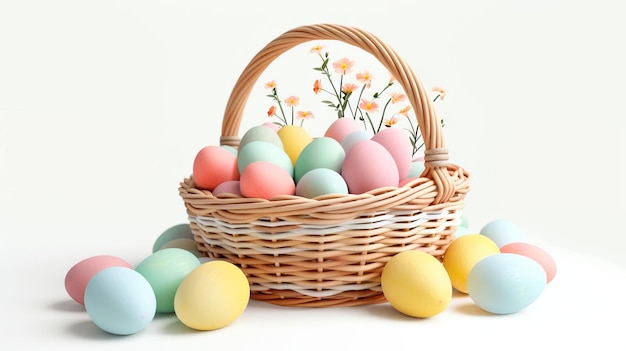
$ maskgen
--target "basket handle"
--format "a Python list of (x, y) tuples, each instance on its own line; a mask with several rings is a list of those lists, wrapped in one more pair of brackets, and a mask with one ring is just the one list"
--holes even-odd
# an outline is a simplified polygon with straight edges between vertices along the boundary
[(441, 126), (431, 101), (421, 83), (413, 71), (397, 53), (374, 35), (357, 28), (331, 24), (317, 24), (302, 26), (289, 30), (270, 42), (254, 56), (242, 73), (235, 84), (225, 108), (220, 145), (238, 146), (239, 140), (238, 133), (245, 106), (251, 91), (262, 73), (275, 59), (288, 50), (307, 41), (320, 40), (337, 40), (357, 47), (371, 54), (386, 67), (389, 72), (403, 88), (414, 110), (424, 143), (425, 149), (425, 169), (421, 176), (433, 180), (438, 190), (433, 204), (445, 203), (455, 195), (455, 185), (448, 170), (448, 151), (444, 145)]

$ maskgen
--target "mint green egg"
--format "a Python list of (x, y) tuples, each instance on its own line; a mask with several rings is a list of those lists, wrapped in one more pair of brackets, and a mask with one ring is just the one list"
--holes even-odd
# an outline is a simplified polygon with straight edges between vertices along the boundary
[(407, 178), (418, 177), (420, 177), (425, 168), (424, 165), (423, 161), (413, 161), (410, 166), (409, 172)]
[(187, 250), (178, 248), (166, 248), (158, 251), (147, 257), (136, 266), (135, 270), (147, 279), (153, 290), (156, 298), (156, 312), (163, 313), (170, 313), (174, 312), (174, 297), (179, 285), (190, 272), (201, 264), (200, 260), (192, 253)]
[(303, 175), (296, 186), (296, 195), (308, 198), (314, 198), (318, 196), (332, 194), (348, 194), (348, 187), (343, 177), (336, 171), (326, 168), (316, 168)]
[(294, 166), (289, 156), (282, 147), (280, 147), (271, 142), (259, 140), (249, 142), (243, 146), (240, 146), (237, 159), (239, 172), (242, 174), (245, 167), (252, 162), (260, 161), (264, 161), (272, 163), (284, 169), (289, 175), (293, 176), (294, 172)]
[(296, 183), (300, 181), (301, 177), (308, 172), (314, 169), (321, 168), (325, 168), (330, 169), (338, 173), (340, 173), (346, 154), (342, 144), (330, 137), (321, 137), (314, 139), (304, 147), (295, 163), (294, 176)]
[(173, 240), (187, 238), (193, 240), (194, 236), (188, 223), (181, 223), (183, 224), (178, 224), (171, 227), (166, 230), (161, 234), (159, 236), (153, 245), (152, 251), (153, 253), (157, 251), (163, 247), (167, 243)]

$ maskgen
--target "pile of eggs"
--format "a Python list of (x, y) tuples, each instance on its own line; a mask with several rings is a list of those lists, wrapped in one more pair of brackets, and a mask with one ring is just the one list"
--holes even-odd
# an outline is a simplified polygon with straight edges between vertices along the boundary
[(444, 311), (451, 301), (453, 290), (469, 296), (478, 307), (486, 312), (499, 315), (517, 313), (535, 302), (556, 275), (556, 264), (552, 257), (543, 249), (526, 241), (522, 230), (512, 222), (504, 220), (495, 220), (488, 223), (477, 233), (470, 232), (465, 216), (464, 223), (458, 227), (455, 238), (445, 251), (442, 263), (431, 255), (420, 251), (409, 251), (396, 254), (386, 263), (381, 276), (381, 287), (387, 300), (397, 311), (413, 317), (428, 318)]
[(237, 319), (244, 311), (249, 301), (250, 291), (248, 280), (241, 269), (226, 261), (203, 258), (195, 248), (195, 243), (188, 224), (179, 224), (168, 229), (160, 235), (154, 244), (152, 254), (145, 258), (135, 267), (122, 258), (111, 255), (99, 255), (86, 258), (75, 264), (67, 271), (65, 278), (65, 288), (70, 297), (84, 307), (92, 322), (101, 329), (114, 335), (127, 335), (134, 334), (146, 328), (157, 314), (175, 314), (179, 321), (188, 327), (197, 330), (213, 330), (225, 327)]
[(352, 118), (339, 118), (329, 126), (322, 137), (313, 138), (302, 127), (295, 125), (278, 126), (271, 123), (254, 126), (244, 133), (237, 149), (226, 146), (205, 146), (196, 155), (193, 166), (193, 179), (197, 188), (209, 190), (215, 195), (229, 193), (245, 197), (269, 199), (281, 195), (295, 195), (310, 198), (328, 194), (357, 194), (388, 186), (400, 186), (421, 174), (424, 164), (413, 160), (411, 142), (402, 128), (386, 128), (374, 134), (364, 129), (362, 124)]
[[(230, 325), (245, 311), (250, 298), (249, 282), (240, 268), (228, 262), (204, 257), (199, 252), (188, 224), (179, 224), (164, 231), (154, 243), (151, 254), (134, 267), (122, 258), (110, 255), (91, 256), (73, 265), (65, 275), (65, 288), (71, 298), (83, 306), (95, 325), (106, 332), (117, 335), (130, 335), (145, 329), (157, 314), (174, 314), (181, 323), (194, 330), (216, 330)], [(385, 264), (381, 276), (381, 287), (386, 299), (395, 310), (411, 317), (428, 318), (443, 312), (451, 302), (454, 290), (467, 295), (482, 310), (496, 315), (517, 313), (535, 302), (556, 274), (556, 264), (550, 255), (539, 247), (527, 242), (521, 229), (511, 222), (503, 220), (495, 220), (486, 224), (478, 233), (471, 233), (465, 220), (458, 228), (455, 238), (446, 250), (442, 261), (427, 253), (417, 250), (407, 251), (396, 254)]]

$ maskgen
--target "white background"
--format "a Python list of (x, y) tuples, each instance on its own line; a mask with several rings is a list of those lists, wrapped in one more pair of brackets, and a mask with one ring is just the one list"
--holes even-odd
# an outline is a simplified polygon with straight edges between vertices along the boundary
[[(25, 349), (60, 346), (69, 349), (105, 349), (154, 345), (157, 350), (184, 347), (284, 349), (372, 349), (379, 347), (418, 348), (473, 345), (488, 349), (542, 346), (590, 346), (616, 350), (620, 331), (612, 321), (626, 313), (621, 296), (625, 279), (626, 156), (624, 86), (626, 80), (623, 13), (618, 1), (345, 1), (146, 1), (4, 1), (0, 2), (0, 212), (2, 296), (4, 308), (0, 322), (0, 343), (21, 343)], [(508, 219), (521, 225), (530, 240), (554, 255), (560, 271), (537, 302), (519, 314), (500, 317), (483, 314), (466, 297), (456, 296), (448, 310), (426, 321), (402, 317), (385, 305), (357, 308), (313, 310), (280, 308), (254, 302), (234, 324), (220, 331), (201, 333), (189, 331), (172, 316), (159, 316), (144, 332), (128, 337), (113, 337), (97, 329), (64, 291), (63, 280), (68, 269), (81, 259), (98, 254), (115, 254), (135, 264), (150, 254), (155, 238), (170, 226), (187, 221), (177, 184), (190, 173), (194, 155), (203, 145), (218, 144), (223, 111), (234, 82), (250, 59), (268, 42), (290, 28), (311, 23), (336, 23), (359, 27), (377, 35), (409, 63), (427, 88), (437, 85), (447, 88), (448, 96), (436, 105), (445, 121), (444, 136), (452, 161), (468, 169), (474, 178), (465, 206), (471, 229), (477, 231), (490, 219)], [(269, 104), (260, 80), (248, 103), (241, 129), (264, 122)], [(280, 72), (308, 72), (310, 64), (282, 59), (268, 69), (266, 78), (281, 80)], [(338, 51), (352, 49), (335, 44)], [(324, 123), (322, 118), (306, 123)]]

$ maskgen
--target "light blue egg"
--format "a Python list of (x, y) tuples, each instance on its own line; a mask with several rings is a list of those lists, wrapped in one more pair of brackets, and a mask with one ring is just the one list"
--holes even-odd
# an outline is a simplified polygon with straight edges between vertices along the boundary
[[(458, 238), (464, 235), (471, 234), (470, 230), (466, 227), (462, 226), (458, 226), (454, 234), (455, 238)], [(474, 232), (473, 234), (475, 234)]]
[(502, 253), (485, 257), (474, 265), (467, 276), (467, 291), (469, 296), (478, 307), (488, 312), (496, 314), (510, 314), (519, 312), (537, 300), (542, 293), (546, 285), (546, 274), (541, 265), (531, 258), (516, 254)]
[(193, 241), (194, 237), (189, 224), (187, 223), (183, 223), (172, 226), (159, 235), (156, 241), (154, 242), (152, 250), (153, 253), (157, 251), (162, 248), (162, 246), (171, 241), (177, 239), (192, 239)]
[(359, 141), (364, 140), (370, 139), (373, 135), (372, 131), (366, 130), (358, 130), (348, 134), (344, 136), (340, 143), (346, 154), (352, 146)]
[(284, 169), (287, 173), (293, 177), (294, 171), (294, 167), (290, 157), (289, 156), (282, 147), (279, 147), (272, 143), (266, 141), (257, 140), (248, 142), (245, 146), (240, 146), (237, 159), (239, 172), (243, 174), (243, 169), (249, 164), (256, 161), (264, 161), (272, 163)]
[(510, 221), (501, 219), (499, 220), (495, 220), (488, 223), (480, 230), (480, 234), (488, 237), (494, 241), (499, 247), (515, 242), (521, 242), (525, 241), (525, 236), (523, 232), (520, 227)]
[(227, 145), (222, 145), (219, 147), (221, 147), (232, 153), (233, 155), (237, 156), (237, 149), (234, 148), (234, 147)]
[(159, 313), (170, 313), (174, 312), (174, 299), (176, 291), (184, 278), (194, 269), (200, 265), (200, 260), (192, 253), (184, 249), (178, 248), (166, 248), (158, 251), (147, 257), (136, 266), (135, 270), (146, 278), (152, 287), (156, 297), (157, 304), (156, 311)]
[(407, 176), (407, 178), (418, 177), (420, 177), (425, 168), (424, 165), (423, 161), (412, 161), (410, 167), (409, 172)]
[(85, 289), (84, 302), (85, 308), (93, 323), (101, 329), (109, 333), (117, 335), (127, 335), (134, 334), (143, 330), (150, 324), (156, 313), (156, 296), (151, 286), (144, 276), (131, 268), (117, 266), (102, 269), (90, 279)]

